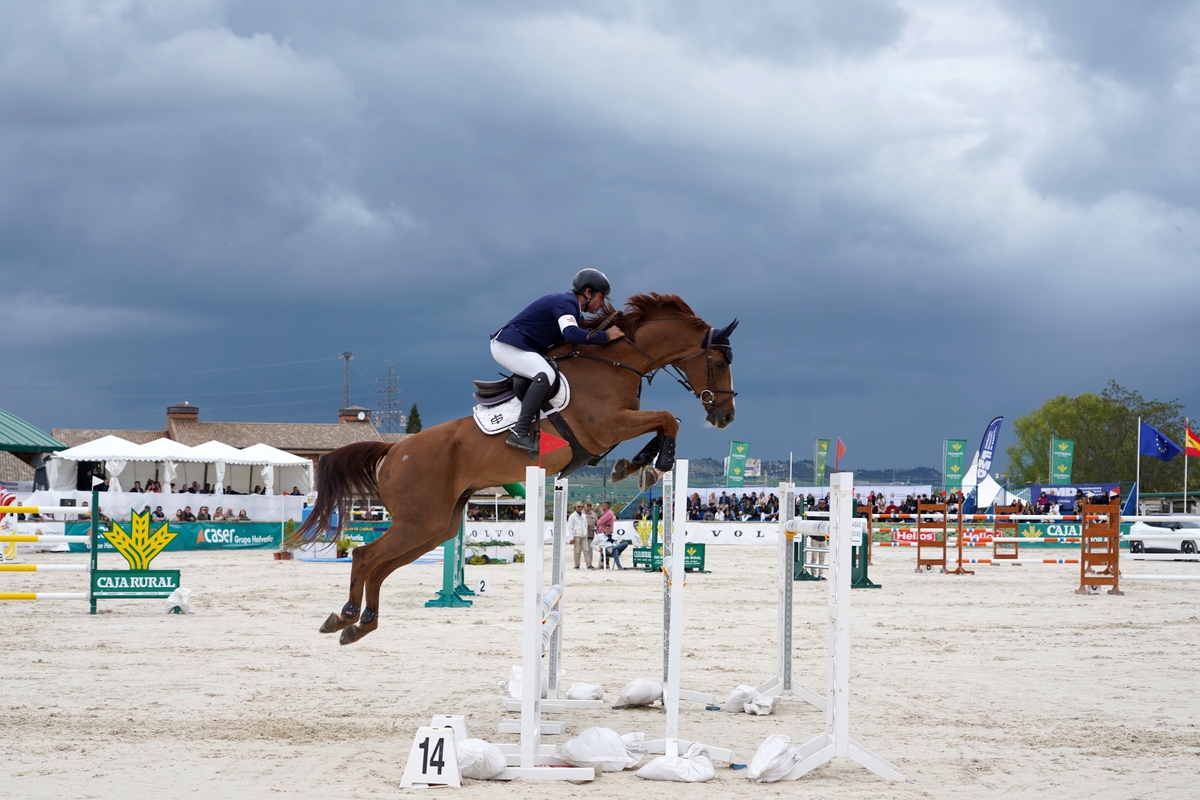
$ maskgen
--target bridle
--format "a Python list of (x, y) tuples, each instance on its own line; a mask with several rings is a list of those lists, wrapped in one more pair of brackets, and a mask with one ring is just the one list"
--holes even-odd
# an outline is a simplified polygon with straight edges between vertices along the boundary
[[(570, 358), (584, 358), (597, 361), (634, 372), (650, 386), (658, 372), (663, 371), (700, 400), (706, 411), (710, 414), (723, 405), (733, 400), (739, 394), (731, 389), (713, 389), (714, 375), (713, 349), (732, 350), (728, 344), (713, 344), (714, 329), (710, 327), (705, 337), (702, 349), (695, 353), (679, 359), (669, 364), (665, 364), (656, 359), (628, 337), (621, 339), (650, 361), (652, 367), (646, 372), (616, 360), (608, 359), (580, 351), (576, 344), (571, 352), (551, 357), (551, 361)], [(706, 356), (707, 387), (701, 391), (697, 390), (679, 365), (701, 356)], [(717, 394), (728, 394), (727, 398), (718, 402)], [(727, 363), (730, 359), (731, 352), (726, 352)], [(641, 393), (641, 384), (639, 383), (639, 398)]]

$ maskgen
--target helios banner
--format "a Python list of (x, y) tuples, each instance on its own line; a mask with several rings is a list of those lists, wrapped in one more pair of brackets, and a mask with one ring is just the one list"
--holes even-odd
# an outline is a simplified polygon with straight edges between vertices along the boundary
[(957, 439), (946, 439), (944, 443), (943, 473), (946, 490), (952, 490), (961, 488), (966, 468), (965, 458), (967, 453), (967, 440)]
[(1074, 440), (1060, 439), (1054, 438), (1051, 442), (1050, 473), (1050, 484), (1055, 485), (1066, 485), (1071, 484), (1073, 462)]

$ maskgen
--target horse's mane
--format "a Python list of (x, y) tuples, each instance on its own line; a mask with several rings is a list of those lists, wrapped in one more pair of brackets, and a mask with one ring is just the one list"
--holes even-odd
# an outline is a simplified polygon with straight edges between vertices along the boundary
[(632, 340), (636, 340), (636, 333), (641, 325), (652, 320), (667, 319), (684, 321), (699, 330), (707, 330), (710, 326), (704, 320), (697, 316), (683, 299), (674, 294), (659, 294), (654, 292), (634, 295), (627, 300), (625, 309), (618, 312), (611, 306), (606, 305), (586, 327), (595, 327), (603, 323), (609, 323), (605, 327), (616, 325)]

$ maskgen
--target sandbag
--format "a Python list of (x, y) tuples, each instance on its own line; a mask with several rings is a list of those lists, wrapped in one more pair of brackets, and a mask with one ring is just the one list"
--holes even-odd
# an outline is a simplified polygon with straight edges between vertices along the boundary
[(555, 755), (575, 767), (592, 767), (599, 765), (604, 772), (615, 772), (624, 770), (634, 765), (640, 760), (630, 756), (620, 735), (616, 731), (606, 728), (594, 727), (585, 730), (576, 737), (558, 746), (555, 751)]
[(650, 705), (663, 697), (663, 684), (645, 678), (633, 680), (622, 690), (619, 701), (619, 705), (636, 706), (643, 706)]
[(489, 780), (499, 775), (507, 766), (506, 757), (499, 748), (483, 740), (471, 738), (457, 743), (456, 750), (461, 777), (479, 780)]
[(572, 700), (604, 700), (603, 687), (599, 684), (575, 683), (566, 690), (566, 698)]
[(715, 769), (706, 749), (700, 743), (693, 743), (683, 755), (674, 757), (664, 755), (649, 762), (635, 773), (637, 777), (649, 780), (656, 780), (682, 782), (704, 782), (715, 778)]
[(749, 765), (747, 777), (751, 781), (757, 783), (767, 783), (776, 782), (786, 777), (801, 760), (797, 749), (791, 745), (791, 737), (781, 734), (774, 734), (769, 736), (757, 750)]

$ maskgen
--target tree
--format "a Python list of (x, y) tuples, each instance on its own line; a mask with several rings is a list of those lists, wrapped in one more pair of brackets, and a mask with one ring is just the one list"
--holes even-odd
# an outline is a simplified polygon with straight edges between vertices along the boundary
[[(1016, 419), (1013, 426), (1018, 443), (1008, 448), (1010, 483), (1048, 483), (1051, 438), (1073, 439), (1075, 443), (1072, 476), (1073, 482), (1133, 482), (1137, 473), (1137, 422), (1138, 416), (1177, 443), (1182, 442), (1184, 421), (1181, 415), (1183, 405), (1177, 400), (1168, 401), (1146, 400), (1140, 394), (1111, 381), (1100, 395), (1085, 393), (1073, 398), (1063, 395), (1053, 397), (1027, 416)], [(1182, 486), (1183, 465), (1181, 457), (1167, 463), (1151, 457), (1143, 457), (1141, 463), (1142, 491), (1178, 491)]]
[(405, 430), (405, 433), (411, 434), (420, 432), (422, 429), (422, 424), (419, 412), (415, 401), (410, 410)]

